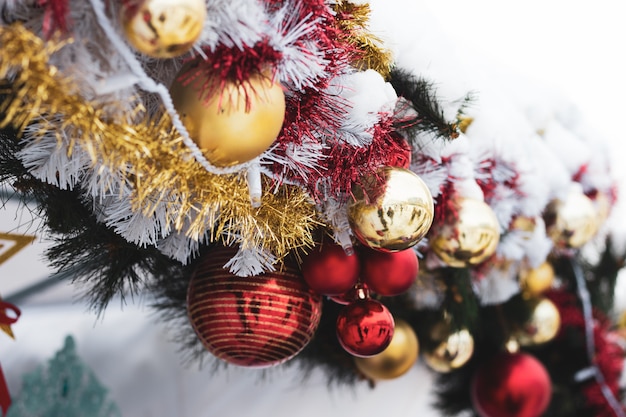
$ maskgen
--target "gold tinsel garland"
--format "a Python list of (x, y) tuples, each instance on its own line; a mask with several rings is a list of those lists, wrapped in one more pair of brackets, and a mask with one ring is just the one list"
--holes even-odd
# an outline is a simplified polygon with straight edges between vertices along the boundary
[[(134, 124), (127, 121), (145, 114), (140, 106), (132, 116), (122, 114), (111, 121), (97, 104), (85, 101), (72, 81), (62, 76), (57, 68), (48, 63), (51, 54), (63, 47), (63, 42), (45, 41), (18, 24), (0, 28), (0, 95), (0, 127), (14, 126), (20, 133), (29, 125), (29, 140), (40, 140), (54, 131), (59, 144), (67, 148), (69, 154), (77, 146), (85, 150), (90, 157), (96, 173), (105, 171), (117, 173), (132, 190), (130, 202), (133, 212), (151, 218), (161, 206), (166, 225), (196, 241), (206, 236), (212, 241), (218, 240), (271, 252), (280, 259), (293, 249), (313, 246), (312, 231), (319, 225), (314, 206), (308, 196), (298, 187), (283, 185), (275, 188), (275, 193), (265, 192), (260, 207), (252, 207), (244, 172), (219, 176), (207, 172), (194, 158), (174, 128), (168, 115), (164, 113), (151, 120), (144, 117)], [(105, 182), (105, 191), (117, 192)]]
[(346, 33), (350, 34), (348, 41), (360, 52), (359, 61), (352, 64), (359, 68), (372, 69), (378, 72), (386, 79), (388, 79), (393, 63), (393, 57), (391, 52), (382, 46), (383, 42), (377, 37), (367, 30), (369, 22), (371, 10), (369, 4), (357, 4), (347, 1), (339, 1), (331, 6), (336, 14), (336, 20), (342, 33)]

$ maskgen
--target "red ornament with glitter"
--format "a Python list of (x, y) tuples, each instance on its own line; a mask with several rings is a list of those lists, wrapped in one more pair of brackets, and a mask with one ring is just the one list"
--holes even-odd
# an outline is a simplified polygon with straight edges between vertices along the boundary
[(477, 413), (482, 417), (538, 417), (542, 415), (549, 405), (552, 393), (552, 387), (549, 375), (544, 367), (539, 361), (529, 354), (502, 352), (479, 367), (473, 378), (471, 388), (472, 402)]
[(187, 301), (189, 318), (196, 333), (208, 351), (217, 357), (231, 364), (247, 367), (268, 367), (283, 363), (297, 354), (309, 343), (318, 326), (321, 315), (321, 296), (309, 289), (302, 278), (295, 264), (287, 261), (281, 270), (250, 277), (238, 277), (225, 270), (223, 265), (236, 254), (236, 249), (224, 247), (213, 250), (205, 255), (194, 272), (188, 290)]
[(362, 248), (359, 254), (361, 260), (362, 266), (361, 278), (367, 285), (372, 292), (384, 296), (394, 296), (406, 292), (415, 281), (417, 279), (419, 268), (417, 257), (412, 248), (397, 252), (384, 252)]
[(394, 319), (388, 309), (378, 301), (368, 298), (366, 290), (361, 290), (356, 300), (347, 305), (339, 312), (336, 324), (336, 334), (341, 345), (348, 353), (358, 357), (369, 357), (380, 353), (390, 344), (394, 331)]
[(341, 246), (332, 242), (323, 242), (304, 257), (301, 266), (303, 276), (308, 285), (315, 291), (321, 294), (331, 296), (344, 294), (354, 287), (357, 282), (359, 275), (359, 261), (356, 255), (348, 255)]

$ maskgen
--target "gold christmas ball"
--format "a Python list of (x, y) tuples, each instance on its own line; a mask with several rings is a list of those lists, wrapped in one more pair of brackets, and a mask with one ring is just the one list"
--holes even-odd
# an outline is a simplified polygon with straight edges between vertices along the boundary
[[(472, 356), (474, 351), (474, 340), (470, 332), (466, 329), (462, 329), (448, 335), (433, 349), (423, 352), (423, 357), (426, 364), (432, 369), (437, 372), (446, 373), (464, 366)], [(447, 329), (447, 326), (442, 327)]]
[(547, 298), (529, 300), (530, 315), (529, 319), (513, 332), (513, 336), (521, 346), (532, 346), (542, 344), (551, 341), (559, 331), (561, 322), (559, 312), (555, 305)]
[[(190, 83), (184, 84), (177, 80), (173, 84), (170, 89), (174, 105), (190, 135), (209, 161), (216, 166), (230, 166), (246, 162), (258, 156), (270, 147), (280, 132), (285, 117), (285, 97), (281, 84), (262, 74), (255, 74), (242, 83), (228, 82), (221, 89), (216, 87), (214, 92), (208, 97), (199, 93), (203, 84), (219, 85), (219, 79), (215, 82), (200, 74)], [(198, 63), (193, 61), (181, 69), (181, 75), (191, 70)]]
[(518, 216), (511, 221), (510, 227), (509, 225), (510, 230), (527, 232), (528, 233), (533, 233), (537, 225), (537, 221), (534, 217)]
[(121, 12), (121, 23), (127, 39), (137, 50), (149, 56), (157, 58), (172, 58), (183, 54), (190, 50), (202, 31), (206, 13), (205, 0), (132, 0), (123, 6)]
[(411, 326), (403, 320), (396, 320), (394, 334), (390, 343), (387, 348), (380, 353), (369, 357), (354, 357), (355, 364), (359, 371), (368, 378), (374, 380), (381, 380), (397, 378), (409, 371), (416, 361), (419, 353), (419, 345), (417, 337)]
[(362, 185), (355, 185), (352, 191), (355, 199), (350, 204), (348, 208), (348, 217), (352, 230), (359, 241), (370, 248), (386, 252), (394, 252), (407, 249), (418, 243), (427, 233), (432, 223), (434, 215), (434, 205), (431, 193), (421, 178), (409, 170), (397, 167), (383, 167), (375, 174), (363, 179)]
[(500, 225), (492, 209), (482, 201), (468, 198), (458, 199), (458, 216), (452, 224), (447, 224), (435, 232), (430, 242), (430, 246), (434, 253), (448, 265), (455, 268), (468, 267), (479, 264), (494, 254), (498, 245), (500, 236)]
[(555, 270), (549, 262), (545, 262), (535, 269), (522, 269), (520, 272), (519, 281), (521, 290), (524, 295), (528, 297), (537, 297), (552, 287), (555, 279)]
[(589, 241), (596, 233), (599, 226), (600, 216), (593, 203), (589, 198), (580, 191), (572, 190), (568, 194), (565, 200), (553, 200), (547, 207), (544, 214), (547, 234), (552, 240), (557, 248), (579, 248)]

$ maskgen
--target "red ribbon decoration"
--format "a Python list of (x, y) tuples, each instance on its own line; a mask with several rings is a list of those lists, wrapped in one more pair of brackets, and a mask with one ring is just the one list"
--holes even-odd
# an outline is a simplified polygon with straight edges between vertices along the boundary
[[(0, 300), (0, 325), (10, 325), (15, 323), (20, 318), (21, 312), (18, 307), (10, 303)], [(10, 317), (5, 311), (9, 310), (13, 312), (14, 317)]]
[[(10, 325), (16, 322), (21, 314), (21, 311), (14, 305), (8, 302), (0, 301), (0, 325)], [(7, 384), (1, 366), (0, 367), (0, 408), (4, 417), (6, 415), (11, 404), (11, 399)], [(7, 315), (7, 310), (13, 311), (13, 315), (11, 316)]]
[(3, 372), (0, 365), (0, 408), (2, 411), (2, 416), (6, 416), (9, 408), (11, 404), (11, 399)]

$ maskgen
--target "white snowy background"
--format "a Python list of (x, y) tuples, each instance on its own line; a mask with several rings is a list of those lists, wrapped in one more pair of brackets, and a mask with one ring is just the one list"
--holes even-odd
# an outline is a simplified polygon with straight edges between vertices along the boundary
[[(437, 416), (429, 407), (431, 375), (420, 364), (400, 379), (380, 383), (373, 391), (366, 387), (329, 389), (322, 375), (314, 375), (310, 381), (302, 382), (294, 367), (276, 370), (262, 380), (255, 371), (232, 369), (215, 377), (204, 371), (182, 365), (175, 344), (169, 342), (158, 321), (141, 299), (123, 308), (115, 302), (101, 319), (89, 314), (72, 287), (57, 286), (29, 299), (21, 307), (24, 314), (14, 327), (15, 342), (0, 334), (0, 359), (13, 394), (19, 394), (22, 375), (48, 359), (61, 347), (66, 333), (75, 336), (79, 353), (106, 386), (126, 417), (273, 416), (343, 416), (378, 417), (382, 415), (404, 415)], [(511, 74), (511, 81), (519, 75), (536, 87), (533, 94), (545, 87), (547, 96), (552, 98), (554, 89), (579, 107), (586, 120), (598, 130), (598, 141), (607, 141), (612, 148), (613, 167), (622, 184), (626, 184), (626, 155), (622, 119), (626, 114), (626, 91), (624, 51), (626, 4), (616, 1), (527, 0), (523, 2), (440, 0), (376, 0), (372, 2), (374, 30), (382, 36), (400, 40), (396, 46), (400, 53), (415, 47), (427, 51), (425, 72), (441, 84), (442, 92), (473, 79), (478, 67), (491, 68), (497, 73)], [(6, 297), (48, 276), (50, 272), (42, 262), (41, 252), (47, 243), (39, 241), (0, 266), (0, 294)], [(13, 232), (28, 219), (10, 202), (0, 213), (0, 232)], [(626, 236), (626, 206), (622, 204), (615, 209), (611, 222), (618, 235)], [(618, 300), (625, 305), (626, 285), (618, 286)], [(540, 106), (542, 97), (532, 97)]]

